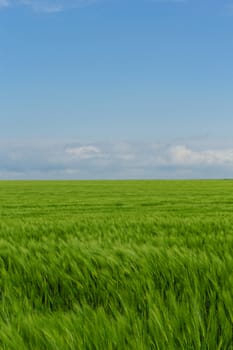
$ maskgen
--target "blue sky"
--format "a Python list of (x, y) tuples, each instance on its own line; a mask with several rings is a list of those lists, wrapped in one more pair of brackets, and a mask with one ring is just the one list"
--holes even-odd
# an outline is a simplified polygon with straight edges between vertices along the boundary
[(0, 92), (1, 96), (0, 113), (0, 178), (200, 178), (231, 177), (233, 173), (233, 142), (232, 138), (233, 122), (233, 0), (59, 0), (0, 0)]

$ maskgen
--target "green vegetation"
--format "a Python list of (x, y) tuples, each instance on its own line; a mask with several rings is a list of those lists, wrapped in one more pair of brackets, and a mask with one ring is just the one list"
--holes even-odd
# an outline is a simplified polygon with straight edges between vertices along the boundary
[(0, 349), (63, 350), (97, 349), (101, 350), (126, 349), (138, 350), (149, 349), (202, 349), (208, 350), (233, 349), (233, 181), (88, 181), (6, 182), (2, 181), (0, 188)]

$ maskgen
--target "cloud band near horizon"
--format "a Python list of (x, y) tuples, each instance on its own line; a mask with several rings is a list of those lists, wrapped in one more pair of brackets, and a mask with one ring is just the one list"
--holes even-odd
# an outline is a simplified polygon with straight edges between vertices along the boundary
[(0, 141), (0, 179), (131, 179), (175, 179), (208, 178), (227, 178), (232, 176), (233, 172), (233, 147), (211, 147), (205, 144), (200, 146), (199, 142), (173, 142), (169, 143), (123, 142), (107, 143), (101, 142), (91, 143), (87, 143), (59, 141)]

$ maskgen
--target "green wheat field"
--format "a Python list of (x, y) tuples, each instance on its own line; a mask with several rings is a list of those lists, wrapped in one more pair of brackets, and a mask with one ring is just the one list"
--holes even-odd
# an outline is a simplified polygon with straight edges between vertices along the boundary
[(117, 350), (170, 349), (199, 349), (208, 350), (233, 349), (233, 180), (210, 181), (0, 181), (0, 349), (62, 350), (75, 349)]

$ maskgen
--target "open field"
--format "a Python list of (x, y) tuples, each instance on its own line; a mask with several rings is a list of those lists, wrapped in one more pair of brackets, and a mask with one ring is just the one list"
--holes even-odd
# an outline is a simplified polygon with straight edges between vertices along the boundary
[(157, 349), (161, 350), (178, 349), (228, 350), (233, 349), (233, 181), (223, 181), (38, 181), (0, 182), (0, 349), (63, 350), (96, 349), (101, 350), (120, 349)]

